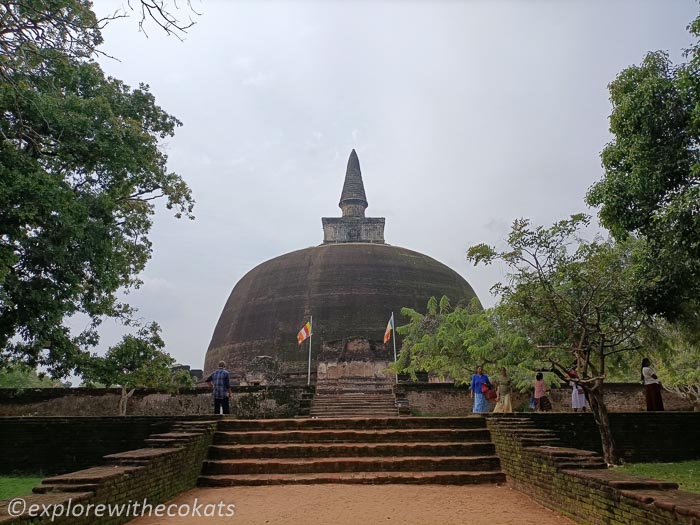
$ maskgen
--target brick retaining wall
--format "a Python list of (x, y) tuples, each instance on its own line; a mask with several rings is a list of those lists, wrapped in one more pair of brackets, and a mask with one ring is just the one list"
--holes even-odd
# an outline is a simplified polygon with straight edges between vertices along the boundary
[[(651, 462), (676, 461), (700, 458), (700, 413), (696, 412), (631, 412), (629, 413), (610, 413), (611, 429), (619, 455), (623, 460), (631, 462)], [(540, 428), (552, 430), (564, 446), (587, 449), (602, 452), (600, 437), (597, 426), (591, 413), (530, 413), (521, 415), (529, 417)]]
[[(68, 505), (69, 499), (72, 505), (126, 504), (146, 500), (153, 507), (172, 498), (176, 495), (195, 486), (214, 434), (216, 422), (190, 422), (174, 423), (181, 426), (172, 432), (150, 436), (151, 448), (142, 448), (104, 457), (106, 465), (86, 469), (46, 479), (35, 490), (35, 494), (24, 498), (28, 505)], [(134, 516), (102, 516), (98, 518), (94, 514), (78, 518), (70, 516), (52, 520), (48, 517), (43, 518), (13, 517), (8, 516), (8, 509), (0, 502), (0, 524), (25, 525), (42, 525), (50, 523), (57, 525), (116, 525), (130, 521)]]
[[(677, 484), (637, 478), (619, 471), (604, 469), (589, 452), (561, 447), (551, 442), (546, 446), (532, 444), (533, 436), (538, 434), (536, 427), (518, 429), (519, 421), (535, 421), (528, 418), (514, 418), (490, 417), (488, 421), (488, 426), (504, 471), (514, 487), (546, 506), (569, 517), (582, 524), (640, 525), (667, 524), (697, 525), (700, 521), (700, 495), (677, 490)], [(536, 425), (542, 423), (544, 418), (536, 419)]]
[(101, 463), (104, 455), (142, 447), (146, 438), (152, 433), (167, 430), (178, 417), (127, 417), (0, 417), (0, 474), (9, 474), (14, 472), (38, 474), (57, 474), (88, 467)]

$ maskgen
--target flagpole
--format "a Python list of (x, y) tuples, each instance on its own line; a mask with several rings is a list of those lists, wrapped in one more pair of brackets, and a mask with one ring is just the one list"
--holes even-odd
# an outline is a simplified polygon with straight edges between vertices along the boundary
[(310, 385), (311, 363), (311, 341), (313, 330), (313, 318), (311, 315), (310, 320), (309, 346), (308, 359), (308, 364), (307, 381), (307, 385)]
[[(393, 311), (391, 315), (392, 324), (392, 328), (393, 334), (392, 333), (393, 344), (394, 358), (394, 362), (395, 364), (397, 360), (396, 343), (396, 336), (395, 323), (394, 314)], [(398, 374), (395, 374), (395, 383), (398, 384)]]

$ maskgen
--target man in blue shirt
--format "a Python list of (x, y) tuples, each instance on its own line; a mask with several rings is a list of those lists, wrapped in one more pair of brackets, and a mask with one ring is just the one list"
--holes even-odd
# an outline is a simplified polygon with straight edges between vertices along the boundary
[(214, 414), (219, 415), (221, 410), (223, 409), (223, 414), (230, 414), (229, 397), (231, 393), (230, 380), (230, 374), (225, 368), (225, 361), (220, 361), (218, 366), (219, 368), (210, 375), (206, 381), (209, 386), (213, 388), (214, 406)]

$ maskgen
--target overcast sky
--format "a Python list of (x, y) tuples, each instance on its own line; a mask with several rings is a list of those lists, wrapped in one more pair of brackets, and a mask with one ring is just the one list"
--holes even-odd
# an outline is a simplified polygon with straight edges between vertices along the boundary
[[(149, 38), (138, 32), (137, 17), (111, 23), (104, 32), (104, 51), (120, 60), (100, 60), (105, 71), (131, 85), (149, 84), (158, 104), (185, 124), (165, 145), (170, 169), (180, 174), (192, 188), (196, 200), (195, 221), (173, 219), (164, 208), (157, 214), (152, 235), (153, 257), (143, 275), (144, 287), (128, 297), (143, 318), (161, 323), (168, 350), (178, 361), (200, 369), (215, 325), (234, 284), (253, 267), (277, 255), (322, 242), (321, 216), (340, 216), (338, 206), (347, 159), (352, 147), (358, 151), (369, 206), (367, 216), (386, 217), (385, 241), (430, 255), (465, 276), (486, 306), (494, 303), (488, 289), (502, 276), (500, 268), (473, 267), (466, 262), (465, 251), (472, 243), (502, 243), (513, 219), (525, 216), (542, 225), (586, 209), (583, 198), (588, 187), (602, 176), (599, 154), (609, 138), (607, 85), (622, 68), (639, 62), (648, 50), (667, 49), (675, 60), (692, 41), (684, 27), (698, 14), (698, 4), (692, 0), (469, 1), (273, 1), (193, 0), (196, 23), (181, 42), (148, 25)], [(110, 321), (103, 326), (103, 344), (114, 344), (120, 331)], [(122, 2), (95, 1), (101, 16), (118, 9)]]

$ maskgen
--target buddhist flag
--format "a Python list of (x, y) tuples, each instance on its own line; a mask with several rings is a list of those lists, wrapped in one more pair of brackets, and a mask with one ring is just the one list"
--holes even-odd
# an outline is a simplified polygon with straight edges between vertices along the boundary
[(311, 333), (311, 323), (307, 322), (303, 327), (297, 334), (298, 344), (301, 345), (303, 341), (310, 337)]
[(394, 321), (393, 312), (389, 320), (385, 331), (383, 343), (385, 344), (390, 340), (392, 331), (394, 328)]

